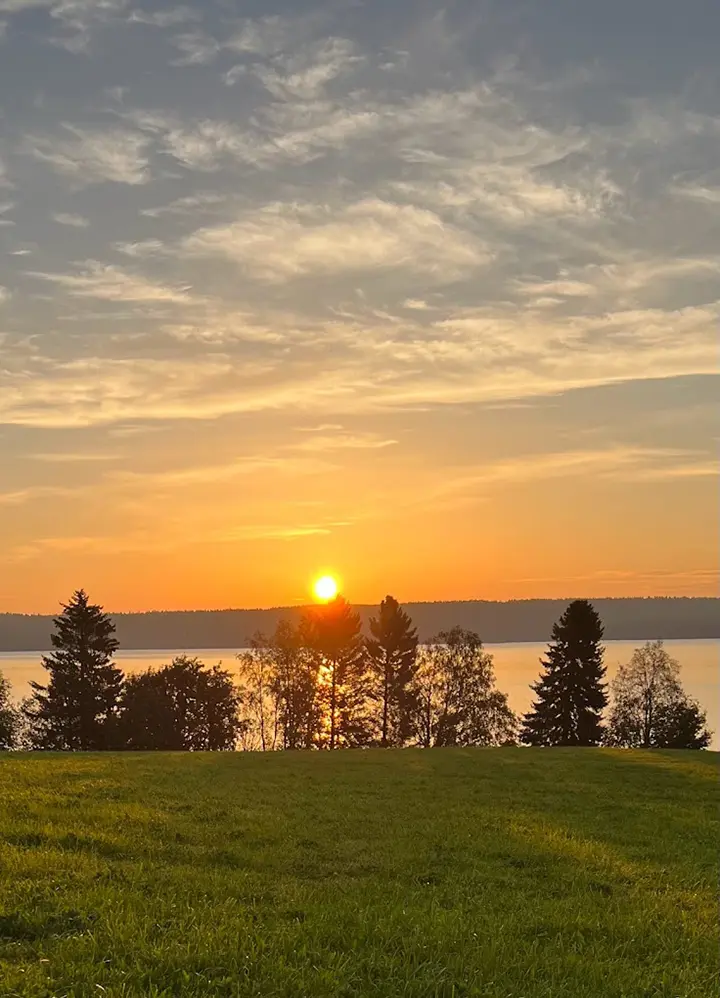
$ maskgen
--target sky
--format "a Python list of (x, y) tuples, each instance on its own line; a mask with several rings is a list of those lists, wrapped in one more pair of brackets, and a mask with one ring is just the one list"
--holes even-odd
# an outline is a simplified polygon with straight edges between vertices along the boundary
[(608, 0), (600, 5), (561, 0), (436, 3), (376, 0), (154, 3), (130, 0), (0, 0), (0, 611), (51, 612), (80, 585), (111, 610), (289, 605), (306, 602), (313, 576), (334, 571), (351, 601), (501, 598), (717, 594), (717, 470), (720, 289), (720, 5), (713, 0)]

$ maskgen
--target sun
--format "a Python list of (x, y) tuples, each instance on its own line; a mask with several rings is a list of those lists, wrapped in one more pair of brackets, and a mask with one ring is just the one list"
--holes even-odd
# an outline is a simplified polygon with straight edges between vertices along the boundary
[(320, 602), (329, 602), (336, 598), (338, 594), (338, 585), (336, 579), (329, 575), (324, 575), (316, 580), (313, 585), (313, 592), (316, 599)]

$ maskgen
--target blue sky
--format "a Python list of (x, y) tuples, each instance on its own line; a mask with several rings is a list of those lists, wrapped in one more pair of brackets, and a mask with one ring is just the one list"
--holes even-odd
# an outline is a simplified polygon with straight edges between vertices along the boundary
[[(81, 575), (115, 606), (273, 603), (302, 598), (306, 574), (327, 565), (345, 575), (362, 598), (381, 597), (392, 584), (404, 598), (713, 591), (716, 569), (715, 503), (717, 334), (720, 311), (720, 4), (698, 0), (419, 4), (378, 2), (143, 4), (114, 0), (0, 0), (0, 543), (15, 583), (0, 592), (0, 608), (45, 608)], [(589, 535), (583, 543), (558, 541), (566, 524)], [(420, 538), (437, 538), (437, 552), (420, 556)], [(467, 539), (493, 557), (481, 569)], [(253, 565), (236, 579), (232, 565)]]

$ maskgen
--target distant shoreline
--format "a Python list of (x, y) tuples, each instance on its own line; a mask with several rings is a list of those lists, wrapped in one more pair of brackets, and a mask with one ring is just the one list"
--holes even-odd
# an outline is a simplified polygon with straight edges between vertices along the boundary
[[(305, 606), (254, 610), (156, 611), (112, 614), (123, 651), (169, 650), (174, 648), (223, 649), (245, 647), (255, 632), (272, 632), (280, 619), (296, 619), (305, 611)], [(415, 623), (421, 641), (427, 641), (440, 631), (459, 626), (477, 631), (486, 644), (534, 643), (548, 640), (553, 625), (570, 600), (536, 600), (510, 601), (463, 601), (403, 604)], [(604, 622), (606, 640), (699, 640), (720, 638), (720, 598), (712, 597), (601, 598), (592, 601)], [(0, 614), (0, 652), (41, 652), (49, 650), (53, 618), (49, 615)], [(378, 606), (356, 605), (365, 627)]]

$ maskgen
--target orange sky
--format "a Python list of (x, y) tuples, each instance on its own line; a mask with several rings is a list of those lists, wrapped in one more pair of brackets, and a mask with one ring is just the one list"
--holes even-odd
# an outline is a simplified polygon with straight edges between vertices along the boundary
[[(680, 448), (609, 442), (618, 430), (610, 425), (598, 428), (596, 411), (590, 411), (591, 427), (575, 426), (576, 443), (560, 450), (556, 427), (577, 417), (566, 410), (578, 402), (569, 397), (518, 409), (392, 415), (372, 418), (385, 432), (304, 428), (282, 434), (275, 447), (268, 441), (262, 456), (238, 454), (238, 440), (246, 439), (242, 426), (201, 425), (180, 442), (173, 428), (126, 440), (101, 432), (112, 460), (35, 461), (27, 454), (17, 464), (39, 476), (25, 500), (4, 504), (1, 528), (9, 570), (3, 573), (0, 610), (50, 612), (75, 587), (83, 586), (112, 610), (290, 605), (308, 600), (311, 580), (322, 571), (338, 572), (349, 600), (376, 603), (389, 591), (402, 600), (499, 599), (585, 595), (713, 595), (717, 591), (716, 485), (702, 460), (684, 456)], [(636, 389), (632, 384), (606, 392), (608, 424), (621, 421), (615, 406)], [(445, 423), (442, 433), (431, 430), (438, 418)], [(659, 386), (672, 398), (673, 385)]]

